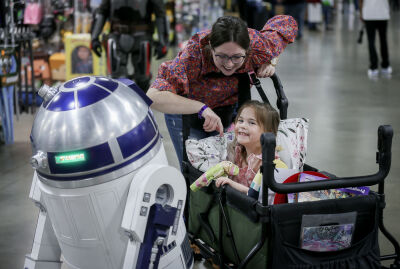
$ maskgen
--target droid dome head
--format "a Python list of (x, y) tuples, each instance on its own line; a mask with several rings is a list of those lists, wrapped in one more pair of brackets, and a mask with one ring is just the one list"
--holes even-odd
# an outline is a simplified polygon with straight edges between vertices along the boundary
[(34, 120), (31, 135), (33, 154), (31, 161), (39, 176), (45, 183), (59, 187), (86, 186), (97, 184), (114, 179), (130, 172), (142, 166), (154, 157), (161, 147), (161, 141), (159, 131), (150, 109), (151, 100), (144, 93), (134, 82), (127, 79), (116, 80), (103, 77), (86, 76), (74, 79), (64, 83), (57, 88), (44, 87), (39, 90), (39, 95), (43, 97), (44, 101)]

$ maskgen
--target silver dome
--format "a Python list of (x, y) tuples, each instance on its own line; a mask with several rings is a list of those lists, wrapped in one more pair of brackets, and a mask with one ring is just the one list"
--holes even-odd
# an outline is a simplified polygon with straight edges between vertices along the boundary
[[(58, 89), (50, 88), (43, 88), (39, 93), (46, 98), (35, 118), (31, 133), (31, 140), (34, 155), (31, 162), (35, 167), (41, 179), (49, 180), (50, 184), (60, 186), (68, 186), (73, 181), (79, 181), (101, 176), (107, 173), (115, 173), (117, 169), (125, 172), (136, 168), (149, 160), (158, 151), (160, 144), (160, 136), (150, 108), (151, 101), (135, 83), (126, 79), (115, 80), (103, 77), (80, 77), (64, 83)], [(88, 185), (87, 181), (84, 185)]]

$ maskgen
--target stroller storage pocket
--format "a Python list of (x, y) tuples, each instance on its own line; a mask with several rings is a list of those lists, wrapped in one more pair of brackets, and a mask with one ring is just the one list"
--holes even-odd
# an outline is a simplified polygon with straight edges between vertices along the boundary
[[(271, 231), (270, 246), (273, 247), (269, 261), (271, 268), (325, 268), (329, 269), (344, 268), (380, 268), (380, 255), (378, 243), (378, 200), (375, 194), (343, 199), (327, 200), (315, 202), (308, 202), (296, 204), (285, 204), (273, 206), (271, 212), (272, 229)], [(337, 214), (357, 211), (357, 217), (353, 234), (353, 241), (350, 247), (341, 250), (326, 252), (316, 252), (300, 248), (299, 246), (301, 231), (301, 223), (303, 215), (312, 214)]]
[[(260, 237), (262, 225), (266, 225), (253, 216), (244, 216), (242, 212), (231, 206), (228, 199), (228, 203), (223, 203), (223, 209), (227, 217), (228, 224), (231, 230), (228, 232), (226, 223), (220, 219), (220, 210), (218, 200), (218, 191), (212, 183), (210, 186), (201, 188), (198, 192), (190, 192), (189, 207), (189, 221), (188, 230), (195, 238), (199, 238), (209, 247), (222, 254), (227, 262), (238, 262), (238, 259), (243, 260), (258, 242)], [(267, 261), (267, 243), (264, 243), (261, 250), (251, 260), (246, 268), (264, 268)], [(193, 183), (201, 174), (192, 167), (188, 167), (187, 179), (189, 184)], [(227, 192), (231, 193), (238, 191), (228, 188)], [(251, 199), (242, 194), (244, 199)], [(235, 253), (235, 247), (237, 251), (237, 256)], [(220, 248), (222, 244), (223, 249)]]

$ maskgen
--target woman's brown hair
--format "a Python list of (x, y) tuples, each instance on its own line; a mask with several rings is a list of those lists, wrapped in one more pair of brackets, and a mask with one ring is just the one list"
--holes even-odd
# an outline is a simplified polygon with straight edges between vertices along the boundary
[(237, 44), (245, 50), (247, 51), (250, 44), (250, 40), (248, 32), (247, 24), (241, 19), (237, 17), (229, 16), (224, 16), (217, 19), (217, 20), (213, 25), (211, 31), (209, 35), (209, 41), (212, 48), (217, 47), (227, 42), (233, 42)]

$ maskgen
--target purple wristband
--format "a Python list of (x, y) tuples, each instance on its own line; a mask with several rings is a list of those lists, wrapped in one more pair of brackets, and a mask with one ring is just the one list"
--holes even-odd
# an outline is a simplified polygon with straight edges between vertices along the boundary
[(205, 105), (199, 110), (198, 114), (198, 118), (201, 119), (203, 118), (202, 113), (203, 115), (204, 110), (208, 108), (208, 107), (209, 106)]

